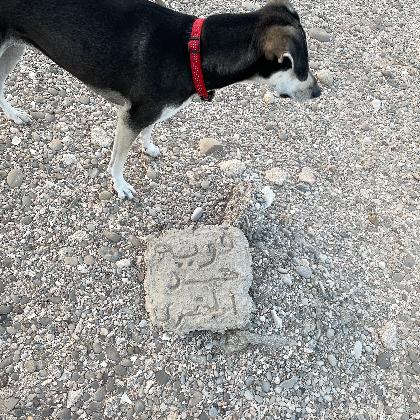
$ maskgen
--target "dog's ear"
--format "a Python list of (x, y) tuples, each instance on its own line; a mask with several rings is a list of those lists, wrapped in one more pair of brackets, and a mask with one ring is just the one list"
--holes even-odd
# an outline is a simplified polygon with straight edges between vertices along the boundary
[(270, 5), (279, 6), (283, 6), (287, 8), (290, 12), (296, 14), (296, 12), (293, 6), (289, 0), (269, 0), (268, 4)]
[(304, 80), (307, 78), (309, 69), (308, 64), (308, 56), (305, 36), (303, 31), (300, 32), (295, 28), (291, 26), (284, 26), (276, 25), (268, 28), (263, 38), (262, 45), (264, 55), (267, 60), (276, 60), (282, 64), (285, 58), (290, 59), (294, 71), (296, 75), (300, 80)]

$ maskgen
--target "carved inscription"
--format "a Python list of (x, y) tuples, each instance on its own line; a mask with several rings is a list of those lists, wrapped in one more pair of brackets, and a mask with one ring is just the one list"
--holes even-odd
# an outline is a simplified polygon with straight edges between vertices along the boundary
[(163, 328), (181, 333), (197, 330), (207, 329), (217, 331), (244, 326), (248, 320), (253, 306), (252, 301), (247, 292), (252, 281), (251, 260), (247, 242), (241, 231), (235, 228), (215, 226), (205, 226), (197, 230), (171, 231), (149, 244), (146, 254), (147, 271), (145, 280), (146, 298), (146, 305), (153, 322)]

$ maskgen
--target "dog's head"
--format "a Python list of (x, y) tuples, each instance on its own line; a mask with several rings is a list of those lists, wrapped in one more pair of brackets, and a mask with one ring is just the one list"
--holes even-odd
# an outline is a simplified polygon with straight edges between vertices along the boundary
[(273, 87), (281, 96), (288, 97), (298, 100), (304, 100), (320, 96), (321, 91), (315, 78), (309, 70), (307, 45), (305, 33), (301, 25), (299, 17), (288, 0), (271, 0), (267, 6), (262, 9), (263, 19), (260, 43), (263, 65), (257, 76), (257, 80), (267, 83)]

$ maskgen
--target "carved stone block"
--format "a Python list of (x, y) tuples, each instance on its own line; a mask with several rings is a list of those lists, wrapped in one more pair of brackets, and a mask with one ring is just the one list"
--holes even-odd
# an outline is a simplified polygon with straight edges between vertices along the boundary
[(165, 233), (160, 237), (149, 242), (145, 257), (147, 271), (145, 279), (146, 307), (151, 319), (152, 323), (164, 329), (182, 334), (197, 330), (225, 331), (227, 329), (243, 328), (249, 320), (253, 304), (248, 292), (252, 280), (251, 257), (247, 240), (239, 229), (226, 226), (204, 226), (195, 230), (189, 229), (180, 231), (172, 230)]

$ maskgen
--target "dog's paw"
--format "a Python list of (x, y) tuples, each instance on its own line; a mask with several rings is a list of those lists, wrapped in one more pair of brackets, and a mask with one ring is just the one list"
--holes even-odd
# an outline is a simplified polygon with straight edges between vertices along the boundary
[(159, 156), (160, 155), (160, 151), (159, 147), (155, 146), (154, 144), (150, 144), (147, 148), (144, 149), (144, 152), (149, 156), (155, 158)]
[(117, 193), (119, 198), (122, 199), (128, 198), (129, 199), (133, 199), (133, 198), (136, 193), (135, 189), (130, 184), (126, 182), (124, 178), (117, 178), (119, 179), (114, 179), (114, 188)]
[(14, 108), (12, 108), (6, 112), (7, 117), (12, 120), (17, 124), (22, 125), (30, 123), (31, 119), (31, 118), (28, 114), (21, 110)]

